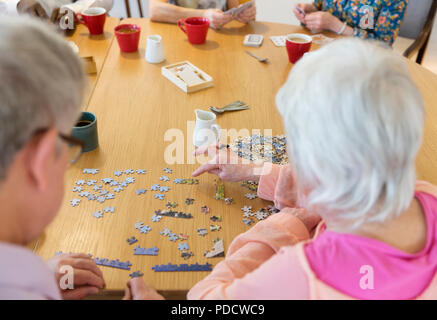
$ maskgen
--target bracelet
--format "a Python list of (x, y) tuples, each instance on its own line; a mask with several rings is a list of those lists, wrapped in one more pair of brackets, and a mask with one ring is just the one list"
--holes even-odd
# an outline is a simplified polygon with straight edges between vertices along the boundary
[(347, 26), (347, 22), (345, 22), (342, 27), (337, 33), (338, 35), (342, 35), (344, 32)]

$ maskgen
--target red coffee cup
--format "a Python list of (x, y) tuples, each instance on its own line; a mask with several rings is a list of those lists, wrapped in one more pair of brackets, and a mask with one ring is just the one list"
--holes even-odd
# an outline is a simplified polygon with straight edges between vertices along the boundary
[(288, 54), (290, 62), (294, 64), (306, 53), (310, 50), (312, 43), (312, 37), (304, 34), (288, 34), (286, 40), (286, 47)]
[(179, 19), (178, 24), (179, 28), (185, 33), (187, 34), (189, 42), (192, 44), (201, 44), (205, 43), (210, 23), (207, 18), (197, 17), (192, 17), (185, 19)]
[(127, 53), (132, 52), (136, 52), (138, 49), (141, 29), (140, 26), (133, 24), (123, 24), (118, 26), (114, 29), (117, 40), (119, 44), (120, 50)]
[(104, 26), (106, 19), (106, 9), (99, 7), (92, 7), (94, 8), (89, 8), (75, 15), (76, 21), (87, 26), (91, 35), (98, 35), (103, 34), (104, 30)]

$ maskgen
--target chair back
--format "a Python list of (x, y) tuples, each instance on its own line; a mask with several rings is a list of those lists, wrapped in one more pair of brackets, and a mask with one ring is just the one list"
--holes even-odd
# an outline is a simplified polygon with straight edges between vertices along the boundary
[(420, 34), (427, 21), (433, 1), (437, 0), (409, 0), (406, 15), (402, 24), (399, 32), (399, 36), (411, 39), (416, 39)]

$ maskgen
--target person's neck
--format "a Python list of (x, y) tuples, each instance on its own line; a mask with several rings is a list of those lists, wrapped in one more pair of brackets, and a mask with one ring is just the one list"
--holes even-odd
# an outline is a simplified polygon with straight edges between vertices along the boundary
[(413, 254), (419, 252), (425, 247), (427, 239), (427, 226), (425, 214), (419, 201), (415, 198), (414, 198), (409, 208), (397, 217), (389, 221), (382, 223), (366, 223), (355, 229), (350, 229), (330, 224), (326, 221), (326, 228), (328, 230), (340, 233), (344, 233), (353, 234), (381, 241), (402, 251)]
[(14, 205), (14, 197), (10, 194), (5, 186), (0, 185), (0, 203), (2, 204), (0, 208), (0, 241), (20, 245), (25, 245), (25, 243), (19, 218), (20, 216), (20, 208)]

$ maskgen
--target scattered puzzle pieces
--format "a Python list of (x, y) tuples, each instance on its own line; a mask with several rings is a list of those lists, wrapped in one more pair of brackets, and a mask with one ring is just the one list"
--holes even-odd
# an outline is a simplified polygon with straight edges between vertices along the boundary
[(102, 189), (102, 185), (94, 185), (93, 190), (96, 191), (100, 191)]
[(170, 210), (166, 210), (160, 211), (162, 210), (158, 210), (154, 212), (156, 213), (155, 214), (160, 216), (164, 216), (177, 218), (190, 219), (194, 217), (189, 213), (179, 212)]
[(124, 190), (122, 186), (116, 186), (118, 187), (114, 188), (114, 192), (117, 192), (118, 193)]
[(171, 203), (169, 201), (166, 205), (166, 207), (170, 209), (171, 208), (175, 208), (179, 205), (175, 202)]
[(139, 246), (138, 246), (134, 248), (134, 255), (142, 255), (157, 256), (158, 254), (159, 249), (156, 246), (152, 248), (142, 248)]
[(170, 179), (166, 176), (164, 175), (160, 177), (159, 180), (165, 182), (169, 181)]
[(135, 182), (135, 178), (133, 177), (128, 177), (123, 181), (126, 182), (128, 184), (134, 183)]
[(169, 236), (171, 233), (170, 229), (166, 228), (165, 228), (159, 233), (164, 236)]
[(222, 221), (221, 216), (213, 216), (209, 218), (211, 219), (210, 220), (214, 222), (220, 222)]
[(179, 239), (178, 235), (177, 235), (174, 233), (173, 233), (169, 235), (169, 240), (173, 242), (175, 242)]
[(188, 205), (192, 205), (194, 203), (195, 199), (189, 198), (188, 197), (185, 201), (186, 204)]
[(163, 168), (163, 171), (167, 173), (167, 174), (171, 174), (172, 173), (172, 169), (171, 169), (167, 167)]
[(131, 245), (135, 243), (139, 241), (137, 240), (139, 239), (135, 238), (135, 236), (131, 236), (133, 237), (129, 238), (126, 240), (129, 244), (130, 245)]
[(136, 194), (138, 195), (145, 194), (146, 193), (146, 189), (144, 188), (140, 188), (142, 189), (136, 190)]
[(212, 271), (212, 265), (208, 263), (207, 263), (203, 265), (197, 263), (189, 265), (188, 264), (184, 264), (178, 265), (169, 263), (166, 265), (155, 265), (155, 266), (151, 268), (156, 272), (175, 272), (182, 271), (180, 272), (195, 271)]
[(93, 215), (95, 218), (100, 219), (98, 218), (103, 218), (103, 213), (100, 211), (96, 211), (98, 212), (94, 212)]
[(221, 228), (221, 226), (217, 225), (210, 225), (210, 231), (219, 231)]
[(112, 193), (107, 193), (106, 196), (107, 201), (108, 200), (116, 198), (114, 197), (116, 196)]
[(97, 182), (97, 180), (88, 180), (87, 183), (88, 186), (94, 186)]
[(204, 236), (208, 234), (208, 233), (207, 229), (198, 229), (197, 232), (199, 236)]
[(191, 257), (195, 255), (191, 252), (182, 252), (181, 255), (181, 257), (185, 260), (189, 259)]
[(172, 181), (176, 184), (186, 184), (190, 185), (199, 184), (199, 180), (197, 179), (189, 178), (187, 179), (175, 179)]
[(187, 251), (189, 250), (188, 243), (179, 243), (178, 246), (178, 250), (183, 251)]
[(160, 221), (162, 218), (162, 216), (154, 214), (152, 217), (152, 222), (160, 222)]
[(110, 213), (108, 212), (114, 213), (115, 209), (115, 207), (111, 207), (110, 206), (106, 207), (102, 210), (106, 213)]
[(78, 206), (81, 201), (80, 199), (74, 198), (76, 199), (72, 199), (70, 202), (72, 206), (73, 207), (74, 207)]
[(168, 192), (170, 188), (167, 186), (160, 186), (159, 191), (162, 192)]
[(138, 174), (146, 174), (146, 170), (142, 169), (137, 169), (136, 172)]
[(225, 252), (224, 247), (223, 240), (222, 240), (218, 238), (213, 242), (213, 247), (210, 252), (207, 250), (204, 255), (207, 258), (223, 257), (225, 255), (224, 250)]
[(251, 226), (254, 222), (254, 220), (252, 219), (247, 218), (243, 218), (243, 223), (248, 226)]
[(83, 174), (90, 174), (94, 175), (98, 173), (99, 171), (99, 169), (83, 169)]
[(246, 198), (252, 200), (256, 198), (257, 198), (257, 194), (253, 193), (246, 193), (245, 196)]
[(97, 265), (115, 268), (126, 270), (130, 271), (130, 267), (133, 265), (128, 261), (124, 262), (119, 261), (118, 259), (114, 260), (109, 260), (105, 258), (99, 259), (100, 258), (95, 258), (94, 261)]
[(150, 190), (153, 191), (159, 191), (160, 185), (159, 184), (155, 184), (151, 186)]
[(140, 271), (136, 271), (128, 275), (132, 278), (138, 278), (144, 276), (144, 274)]
[(113, 180), (109, 183), (109, 185), (114, 187), (115, 186), (119, 185), (119, 183), (117, 181)]
[(75, 186), (74, 188), (73, 186), (73, 192), (82, 192), (83, 190), (83, 188), (79, 186)]
[(122, 175), (122, 172), (118, 170), (116, 171), (114, 171), (114, 175), (118, 177)]
[(210, 212), (210, 208), (205, 205), (205, 206), (202, 207), (201, 210), (202, 213), (207, 214)]
[(96, 199), (99, 203), (103, 203), (106, 199), (106, 197), (102, 195), (100, 197), (99, 195)]
[(102, 181), (104, 184), (108, 184), (112, 182), (114, 180), (111, 178), (103, 178)]
[(86, 191), (83, 191), (79, 193), (78, 196), (83, 197), (87, 197), (91, 194), (90, 193)]
[(134, 170), (132, 169), (126, 169), (124, 172), (124, 174), (129, 175), (130, 174), (134, 174)]
[(81, 186), (85, 185), (86, 184), (86, 180), (78, 180), (77, 182), (76, 180), (76, 185)]
[(140, 229), (139, 228), (141, 234), (146, 234), (153, 229), (149, 228), (151, 227), (147, 225), (142, 226)]
[(156, 193), (158, 194), (154, 194), (154, 197), (155, 199), (164, 200), (164, 194), (162, 194)]
[(234, 202), (233, 198), (225, 198), (224, 200), (227, 205), (230, 205), (234, 203)]

